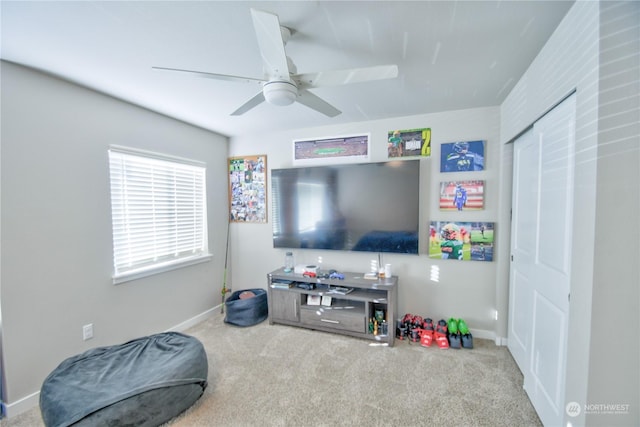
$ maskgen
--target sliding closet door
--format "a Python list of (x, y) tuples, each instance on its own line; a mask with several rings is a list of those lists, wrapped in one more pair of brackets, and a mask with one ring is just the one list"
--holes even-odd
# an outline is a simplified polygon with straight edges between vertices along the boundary
[(534, 124), (533, 128), (514, 143), (514, 168), (512, 238), (512, 257), (510, 279), (510, 294), (508, 346), (524, 375), (524, 387), (544, 425), (562, 425), (565, 407), (566, 348), (568, 325), (573, 204), (575, 129), (575, 95), (572, 95)]
[(533, 262), (536, 246), (537, 204), (539, 164), (539, 145), (534, 138), (533, 130), (531, 128), (515, 142), (513, 158), (514, 166), (512, 194), (511, 266), (510, 275), (508, 342), (508, 347), (517, 364), (523, 372), (528, 363), (531, 346), (532, 321), (533, 277)]

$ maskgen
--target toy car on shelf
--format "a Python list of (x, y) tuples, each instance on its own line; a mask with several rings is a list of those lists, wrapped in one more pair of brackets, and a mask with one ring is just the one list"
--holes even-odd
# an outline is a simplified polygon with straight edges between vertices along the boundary
[(314, 272), (310, 271), (305, 271), (303, 274), (304, 277), (306, 277), (314, 278), (318, 275)]
[(336, 279), (343, 280), (345, 277), (343, 273), (337, 272), (332, 272), (329, 277), (331, 279)]

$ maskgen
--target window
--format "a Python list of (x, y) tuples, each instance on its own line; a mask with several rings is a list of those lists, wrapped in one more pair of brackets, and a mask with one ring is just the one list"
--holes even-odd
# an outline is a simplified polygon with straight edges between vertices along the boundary
[(110, 147), (109, 155), (113, 236), (114, 284), (179, 267), (209, 260), (206, 206), (206, 170), (203, 163), (120, 147)]

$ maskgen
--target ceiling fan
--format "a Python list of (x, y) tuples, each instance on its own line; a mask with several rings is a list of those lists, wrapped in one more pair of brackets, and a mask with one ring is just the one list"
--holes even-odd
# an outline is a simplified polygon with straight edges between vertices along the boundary
[(261, 79), (163, 67), (151, 67), (155, 70), (190, 74), (198, 77), (229, 81), (261, 84), (262, 88), (260, 92), (250, 99), (231, 114), (235, 116), (243, 114), (265, 101), (272, 105), (283, 106), (298, 102), (329, 117), (334, 117), (340, 114), (339, 110), (308, 90), (312, 88), (349, 84), (376, 80), (396, 78), (398, 74), (398, 65), (387, 65), (371, 67), (298, 74), (294, 63), (286, 56), (285, 45), (291, 35), (291, 29), (280, 25), (278, 15), (255, 9), (251, 9), (252, 18), (264, 66), (265, 78)]

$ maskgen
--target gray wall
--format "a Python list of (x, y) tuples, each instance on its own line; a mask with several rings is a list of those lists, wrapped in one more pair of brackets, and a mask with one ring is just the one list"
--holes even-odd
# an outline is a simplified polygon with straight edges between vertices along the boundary
[[(498, 263), (506, 261), (508, 252), (508, 216), (504, 219), (499, 212), (500, 174), (502, 170), (499, 137), (499, 107), (490, 107), (371, 121), (358, 122), (345, 125), (292, 130), (275, 134), (249, 135), (231, 138), (231, 155), (267, 154), (268, 170), (293, 166), (293, 140), (370, 133), (370, 162), (387, 161), (387, 132), (397, 129), (411, 129), (428, 127), (432, 129), (432, 156), (421, 160), (420, 205), (420, 255), (383, 254), (383, 262), (392, 264), (393, 274), (399, 276), (399, 314), (411, 313), (436, 318), (463, 317), (477, 337), (501, 340), (502, 336), (497, 334), (499, 322), (506, 322), (506, 310), (495, 321), (494, 314), (498, 304), (496, 296), (496, 274)], [(428, 241), (429, 221), (445, 221), (453, 218), (460, 221), (485, 221), (496, 222), (496, 237), (507, 240), (497, 242), (496, 262), (467, 261), (462, 264), (457, 261), (428, 258)], [(233, 223), (231, 227), (232, 286), (235, 290), (255, 287), (266, 288), (266, 273), (283, 266), (285, 249), (273, 249), (271, 222), (265, 224)], [(440, 144), (462, 140), (486, 140), (486, 171), (471, 173), (439, 173)], [(439, 181), (484, 179), (486, 183), (485, 209), (477, 212), (440, 212), (439, 207)], [(314, 264), (321, 255), (325, 267), (344, 271), (361, 272), (369, 271), (370, 259), (377, 259), (377, 253), (364, 253), (305, 249), (293, 251), (297, 263)], [(432, 267), (439, 267), (439, 283), (431, 279)], [(385, 203), (382, 196), (379, 203)]]
[[(226, 206), (227, 193), (225, 168), (228, 146), (226, 138), (11, 63), (2, 62), (1, 254), (1, 294), (5, 395), (9, 416), (37, 403), (37, 393), (46, 375), (65, 358), (93, 347), (112, 344), (177, 327), (219, 304), (227, 230)], [(209, 245), (213, 261), (118, 285), (112, 285), (112, 247), (108, 159), (107, 150), (111, 143), (204, 161), (207, 165)], [(82, 325), (94, 324), (94, 339), (82, 341)]]
[[(639, 207), (640, 185), (637, 168), (640, 163), (639, 111), (640, 2), (585, 2), (579, 1), (571, 10), (501, 107), (501, 140), (506, 143), (575, 89), (577, 95), (575, 194), (574, 200), (572, 277), (569, 328), (566, 402), (577, 402), (583, 411), (576, 417), (564, 417), (573, 425), (637, 425), (640, 421), (640, 355), (636, 331), (640, 323), (638, 312), (639, 294)], [(621, 413), (607, 413), (596, 406), (587, 414), (588, 406), (603, 404), (630, 405)], [(621, 236), (613, 231), (619, 225), (624, 231)], [(504, 151), (512, 149), (505, 144)]]

